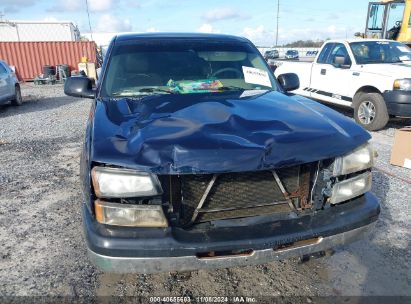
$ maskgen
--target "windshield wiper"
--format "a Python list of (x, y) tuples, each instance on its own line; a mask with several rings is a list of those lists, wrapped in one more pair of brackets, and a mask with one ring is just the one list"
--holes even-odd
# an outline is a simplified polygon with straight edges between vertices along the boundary
[(136, 92), (122, 91), (120, 92), (115, 92), (111, 94), (111, 97), (137, 97), (139, 96), (134, 93)]
[[(146, 88), (143, 88), (136, 91), (132, 90), (126, 90), (112, 93), (113, 98), (114, 97), (136, 97), (136, 98), (144, 96), (151, 95), (157, 93), (162, 93), (175, 94), (175, 92), (159, 88), (149, 87)], [(149, 94), (144, 94), (147, 93)]]
[(224, 86), (217, 89), (220, 89), (218, 90), (229, 91), (240, 91), (238, 90), (245, 91), (262, 90), (272, 90), (272, 88), (256, 89), (258, 88), (248, 89), (244, 88), (235, 86)]
[(145, 88), (139, 89), (138, 92), (145, 93), (152, 93), (161, 92), (171, 94), (175, 94), (177, 93), (172, 91), (159, 88), (151, 87), (147, 87)]
[(222, 86), (224, 87), (219, 87), (218, 90), (229, 91), (235, 91), (242, 90), (242, 91), (246, 90), (245, 88), (234, 86)]

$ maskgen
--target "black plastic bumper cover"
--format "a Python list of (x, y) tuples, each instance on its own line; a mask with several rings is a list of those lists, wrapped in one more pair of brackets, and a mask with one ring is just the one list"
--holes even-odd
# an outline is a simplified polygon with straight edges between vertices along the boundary
[(395, 91), (388, 91), (384, 92), (383, 96), (387, 106), (388, 113), (391, 115), (407, 117), (411, 117), (411, 91), (393, 90)]
[(83, 203), (83, 219), (87, 244), (91, 252), (100, 255), (114, 257), (168, 257), (191, 256), (201, 253), (213, 251), (251, 250), (261, 250), (269, 248), (277, 248), (284, 244), (317, 237), (326, 237), (346, 232), (372, 223), (377, 220), (380, 210), (379, 204), (375, 196), (370, 193), (366, 194), (348, 203), (335, 206), (319, 212), (315, 215), (250, 226), (234, 227), (221, 227), (201, 231), (197, 230), (186, 230), (174, 227), (165, 229), (155, 228), (136, 228), (118, 227), (103, 225), (95, 221)]

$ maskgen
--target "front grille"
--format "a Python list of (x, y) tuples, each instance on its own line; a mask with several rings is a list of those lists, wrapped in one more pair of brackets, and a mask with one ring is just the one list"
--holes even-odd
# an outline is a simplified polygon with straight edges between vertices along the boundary
[[(173, 197), (175, 199), (171, 203), (178, 208), (180, 223), (184, 226), (200, 222), (220, 219), (237, 218), (276, 213), (284, 213), (292, 211), (295, 202), (303, 197), (301, 196), (309, 194), (300, 189), (307, 189), (310, 185), (302, 185), (302, 182), (309, 183), (309, 179), (303, 178), (304, 173), (301, 166), (275, 170), (283, 186), (289, 195), (286, 197), (277, 182), (272, 171), (265, 171), (219, 174), (215, 176), (215, 181), (207, 195), (205, 193), (214, 175), (212, 174), (197, 174), (176, 176), (165, 178), (163, 184), (166, 193), (170, 193), (169, 198)], [(203, 204), (200, 209), (198, 206), (203, 197)], [(175, 189), (179, 187), (179, 191)], [(176, 191), (180, 194), (176, 195)], [(198, 212), (194, 211), (198, 208)]]

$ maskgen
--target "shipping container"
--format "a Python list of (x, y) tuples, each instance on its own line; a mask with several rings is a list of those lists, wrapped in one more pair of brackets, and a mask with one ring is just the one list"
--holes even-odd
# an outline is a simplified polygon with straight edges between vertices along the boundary
[(0, 41), (5, 42), (10, 42), (14, 41), (16, 42), (39, 41), (80, 41), (80, 33), (76, 25), (71, 22), (54, 22), (32, 21), (0, 21)]
[(81, 60), (82, 57), (87, 57), (89, 61), (97, 64), (96, 59), (96, 44), (92, 41), (82, 42), (78, 41), (76, 42), (0, 42), (0, 59), (15, 67), (16, 73), (18, 78), (25, 81), (32, 80), (38, 75), (42, 73), (43, 67), (45, 65), (57, 66), (55, 65), (65, 64), (69, 65), (71, 71), (74, 70), (78, 70), (78, 64)]

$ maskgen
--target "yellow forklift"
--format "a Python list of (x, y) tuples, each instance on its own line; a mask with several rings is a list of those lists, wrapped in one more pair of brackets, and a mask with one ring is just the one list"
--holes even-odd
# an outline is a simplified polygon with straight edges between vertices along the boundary
[(384, 0), (386, 1), (374, 2), (370, 2), (369, 4), (366, 28), (365, 33), (365, 37), (370, 38), (380, 38), (394, 40), (411, 45), (411, 0)]

